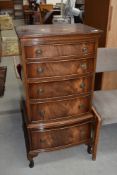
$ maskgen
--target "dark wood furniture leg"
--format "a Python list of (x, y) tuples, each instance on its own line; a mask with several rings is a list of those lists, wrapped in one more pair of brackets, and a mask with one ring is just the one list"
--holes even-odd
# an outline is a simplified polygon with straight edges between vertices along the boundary
[(27, 152), (27, 157), (29, 161), (29, 167), (32, 168), (34, 167), (34, 162), (33, 158), (39, 155), (37, 154), (39, 153), (33, 152), (29, 152), (28, 154)]
[(92, 154), (92, 145), (90, 143), (87, 148), (87, 152), (90, 154)]
[(34, 162), (33, 158), (39, 155), (38, 154), (37, 152), (29, 151), (30, 150), (29, 147), (30, 143), (29, 145), (28, 132), (26, 125), (25, 119), (27, 114), (26, 113), (25, 107), (25, 103), (23, 99), (21, 99), (20, 104), (20, 108), (22, 115), (22, 123), (23, 121), (22, 126), (24, 132), (25, 144), (26, 146), (27, 158), (29, 161), (29, 167), (32, 168), (34, 167)]
[(94, 141), (93, 139), (94, 143), (93, 141), (92, 154), (92, 160), (96, 160), (97, 148), (99, 137), (100, 132), (101, 122), (102, 121), (100, 116), (99, 115), (96, 111), (94, 107), (92, 107), (92, 110), (96, 118), (96, 121), (94, 129)]
[(1, 67), (0, 68), (0, 97), (4, 96), (5, 87), (6, 77), (7, 67), (3, 66)]

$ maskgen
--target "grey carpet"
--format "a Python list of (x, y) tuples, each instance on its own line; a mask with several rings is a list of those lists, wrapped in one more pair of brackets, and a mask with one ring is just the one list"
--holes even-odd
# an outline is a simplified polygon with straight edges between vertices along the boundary
[(9, 111), (13, 113), (13, 111), (15, 112), (19, 111), (19, 101), (21, 94), (20, 88), (19, 83), (20, 85), (20, 80), (16, 78), (16, 75), (14, 67), (13, 57), (3, 57), (2, 59), (1, 66), (7, 66), (7, 72), (5, 88), (5, 93), (3, 97), (1, 98), (0, 99), (0, 114), (5, 113), (9, 113)]

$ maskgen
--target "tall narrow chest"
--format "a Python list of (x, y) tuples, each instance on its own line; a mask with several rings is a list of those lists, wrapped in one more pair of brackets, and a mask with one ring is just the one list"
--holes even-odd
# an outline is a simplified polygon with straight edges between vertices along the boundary
[(22, 100), (23, 123), (25, 134), (27, 150), (27, 156), (30, 161), (30, 167), (34, 166), (33, 157), (37, 156), (39, 152), (64, 148), (80, 144), (88, 144), (88, 150), (93, 147), (92, 155), (94, 160), (96, 155), (95, 147), (96, 141), (95, 137), (97, 122), (96, 116), (92, 112), (92, 104), (93, 88), (95, 73), (96, 57), (98, 42), (100, 31), (82, 24), (65, 24), (63, 25), (45, 25), (21, 26), (16, 29), (20, 42), (22, 72), (22, 80), (24, 88), (24, 93)]

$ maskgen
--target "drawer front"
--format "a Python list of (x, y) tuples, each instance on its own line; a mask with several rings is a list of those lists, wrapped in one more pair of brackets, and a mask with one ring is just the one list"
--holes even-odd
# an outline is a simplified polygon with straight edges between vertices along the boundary
[(74, 116), (88, 112), (90, 108), (91, 97), (89, 94), (89, 96), (73, 98), (61, 100), (58, 100), (49, 102), (33, 104), (30, 104), (31, 116), (31, 121), (33, 122), (41, 120), (50, 121), (48, 120), (60, 119), (60, 118), (62, 119), (66, 117), (73, 116)]
[(43, 63), (28, 63), (27, 66), (27, 74), (28, 78), (37, 78), (50, 77), (54, 76), (57, 77), (73, 75), (83, 75), (87, 73), (92, 73), (94, 70), (94, 59), (88, 59), (84, 60), (70, 61), (53, 62)]
[(92, 81), (93, 77), (91, 75), (89, 76), (76, 79), (67, 80), (63, 81), (59, 81), (46, 83), (41, 83), (29, 84), (29, 97), (32, 99), (39, 99), (50, 98), (66, 96), (76, 94), (86, 93), (91, 91), (92, 89)]
[(31, 133), (31, 139), (32, 143), (31, 144), (32, 150), (39, 149), (45, 149), (60, 148), (65, 146), (69, 146), (74, 144), (74, 145), (79, 143), (83, 143), (83, 141), (88, 141), (90, 137), (90, 124), (85, 124), (83, 125), (79, 125), (81, 126), (76, 125), (67, 127), (59, 128), (53, 130), (49, 130), (47, 131), (41, 132), (38, 130), (31, 130), (30, 135)]
[(93, 42), (84, 42), (80, 43), (76, 43), (78, 44), (71, 43), (73, 44), (68, 44), (62, 45), (64, 44), (47, 45), (41, 45), (29, 46), (25, 46), (25, 55), (27, 59), (33, 58), (37, 59), (35, 58), (46, 58), (48, 59), (54, 57), (54, 59), (60, 59), (59, 56), (68, 56), (73, 55), (78, 57), (82, 57), (90, 55), (94, 53), (95, 51), (95, 43)]

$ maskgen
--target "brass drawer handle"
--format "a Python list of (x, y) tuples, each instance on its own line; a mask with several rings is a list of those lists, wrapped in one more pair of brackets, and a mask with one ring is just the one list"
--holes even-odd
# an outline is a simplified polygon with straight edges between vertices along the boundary
[(81, 63), (80, 67), (85, 70), (87, 69), (87, 63)]
[(88, 53), (88, 49), (89, 48), (86, 47), (82, 48), (82, 51), (84, 55), (87, 55)]
[(41, 49), (37, 49), (35, 52), (36, 56), (38, 56), (42, 54), (42, 50)]
[(44, 118), (45, 112), (46, 111), (39, 111), (38, 113), (41, 118)]
[(86, 135), (86, 131), (82, 130), (80, 132), (81, 136), (85, 136)]
[(40, 94), (44, 93), (44, 89), (40, 88), (37, 90), (38, 95), (39, 94)]
[(85, 109), (85, 105), (84, 104), (80, 104), (79, 107), (81, 110)]
[(40, 139), (40, 143), (45, 144), (46, 142), (46, 140), (42, 139)]
[(85, 88), (85, 83), (83, 81), (80, 85), (80, 88), (83, 89)]
[(43, 67), (39, 67), (38, 69), (37, 67), (37, 73), (41, 74), (42, 73), (44, 72), (44, 68)]

